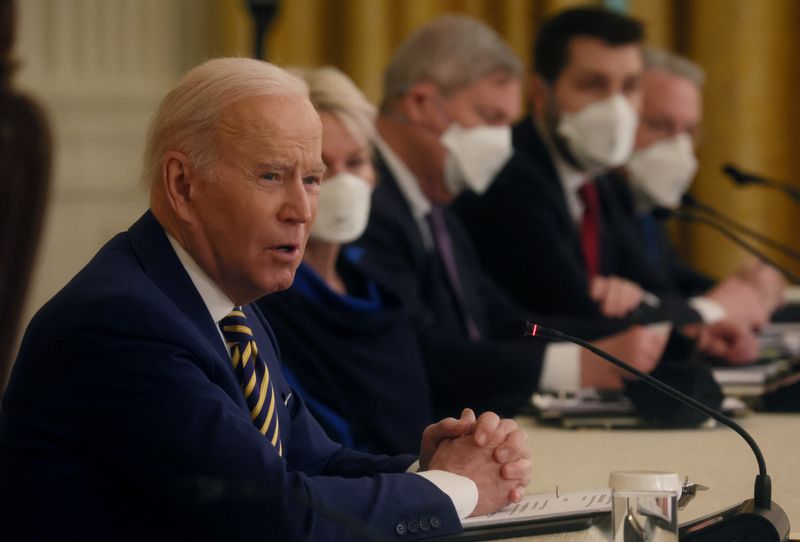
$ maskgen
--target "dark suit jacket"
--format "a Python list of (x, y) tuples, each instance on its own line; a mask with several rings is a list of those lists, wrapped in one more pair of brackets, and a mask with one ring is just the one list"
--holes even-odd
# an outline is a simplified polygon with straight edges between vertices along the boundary
[(371, 214), (366, 232), (357, 244), (366, 249), (361, 264), (378, 282), (388, 288), (404, 302), (416, 327), (429, 373), (435, 414), (454, 415), (467, 405), (480, 411), (489, 409), (511, 416), (529, 401), (531, 393), (537, 388), (544, 347), (537, 341), (521, 339), (524, 318), (536, 317), (518, 308), (508, 297), (481, 269), (470, 242), (458, 220), (445, 208), (445, 219), (452, 237), (454, 253), (467, 303), (482, 335), (482, 341), (471, 342), (439, 257), (426, 248), (412, 213), (392, 174), (379, 157), (377, 164), (380, 181), (373, 194)]
[[(582, 254), (579, 232), (568, 211), (565, 195), (553, 162), (532, 121), (529, 117), (514, 127), (513, 137), (515, 153), (483, 196), (465, 193), (454, 203), (453, 208), (471, 237), (483, 268), (520, 304), (543, 313), (586, 318), (602, 318), (599, 307), (588, 295), (589, 283)], [(601, 178), (598, 183), (602, 219), (600, 236), (601, 254), (601, 272), (606, 275), (618, 275), (636, 282), (646, 289), (662, 297), (662, 310), (648, 315), (645, 319), (657, 320), (665, 317), (680, 322), (696, 321), (698, 316), (686, 303), (648, 274), (645, 256), (629, 239), (627, 213), (621, 209), (619, 200), (610, 190), (605, 179)]]
[[(662, 222), (651, 215), (641, 216), (636, 213), (633, 195), (627, 180), (620, 171), (609, 175), (605, 180), (609, 197), (614, 197), (619, 203), (619, 218), (630, 220), (629, 225), (624, 227), (623, 231), (630, 236), (627, 241), (641, 253), (646, 256), (641, 263), (643, 267), (641, 273), (650, 277), (652, 282), (658, 285), (659, 291), (667, 291), (688, 297), (702, 294), (714, 285), (713, 279), (688, 265), (677, 253)], [(649, 231), (645, 232), (645, 226)]]
[(388, 537), (412, 520), (431, 529), (407, 533), (405, 539), (460, 531), (460, 524), (449, 498), (424, 478), (404, 473), (414, 456), (373, 456), (350, 451), (330, 441), (281, 376), (275, 339), (259, 311), (249, 306), (245, 310), (273, 382), (285, 455), (282, 459), (250, 421), (246, 403), (217, 328), (157, 221), (149, 212), (127, 232), (114, 237), (72, 281), (37, 313), (27, 330), (3, 403), (0, 424), (0, 535), (4, 540), (119, 539), (151, 540), (185, 538), (285, 540), (363, 540), (365, 525)]

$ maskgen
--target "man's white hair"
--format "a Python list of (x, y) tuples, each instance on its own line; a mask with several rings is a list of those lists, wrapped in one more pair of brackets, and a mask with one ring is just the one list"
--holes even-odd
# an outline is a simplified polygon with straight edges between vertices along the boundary
[(374, 124), (376, 109), (349, 77), (335, 67), (325, 66), (314, 69), (297, 69), (297, 73), (308, 83), (311, 102), (317, 111), (329, 113), (341, 121), (349, 133), (361, 144), (370, 145), (374, 140), (376, 132)]
[(645, 48), (644, 55), (645, 69), (659, 69), (679, 77), (687, 79), (693, 83), (701, 89), (705, 81), (705, 74), (703, 69), (698, 65), (686, 58), (662, 49), (652, 48)]
[(263, 61), (244, 58), (220, 58), (207, 61), (188, 72), (173, 90), (166, 95), (152, 120), (148, 132), (144, 157), (143, 182), (151, 186), (161, 178), (161, 168), (165, 154), (169, 151), (177, 151), (185, 154), (194, 168), (213, 176), (213, 168), (218, 158), (217, 130), (219, 121), (225, 108), (241, 100), (264, 96), (274, 96), (308, 98), (308, 87), (302, 79), (281, 68)]
[(404, 94), (416, 83), (427, 80), (435, 83), (445, 95), (455, 92), (482, 78), (497, 72), (504, 72), (518, 79), (522, 74), (522, 65), (520, 60), (501, 37), (490, 27), (471, 17), (456, 15), (445, 15), (435, 19), (415, 32), (397, 49), (384, 74), (384, 92), (382, 108), (386, 108), (390, 101)]

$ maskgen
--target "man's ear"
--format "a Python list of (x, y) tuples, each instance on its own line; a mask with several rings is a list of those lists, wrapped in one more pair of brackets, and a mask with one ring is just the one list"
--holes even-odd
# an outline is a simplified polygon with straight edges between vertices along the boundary
[(536, 118), (541, 118), (547, 102), (550, 91), (550, 86), (541, 76), (535, 73), (530, 73), (528, 81), (528, 97), (531, 105), (533, 116)]
[(402, 97), (400, 106), (404, 117), (414, 124), (427, 124), (434, 123), (442, 115), (436, 108), (435, 99), (441, 95), (439, 89), (433, 82), (427, 81), (423, 81), (414, 84), (410, 88)]
[(162, 165), (162, 181), (167, 203), (176, 217), (183, 221), (189, 221), (191, 217), (192, 198), (194, 194), (195, 184), (198, 180), (194, 174), (188, 159), (184, 154), (174, 151), (166, 152)]

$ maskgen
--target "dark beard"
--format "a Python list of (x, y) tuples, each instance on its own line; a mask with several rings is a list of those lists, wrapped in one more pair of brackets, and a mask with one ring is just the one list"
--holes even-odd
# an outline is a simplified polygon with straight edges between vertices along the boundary
[(546, 134), (561, 157), (565, 161), (572, 167), (579, 171), (583, 171), (586, 169), (575, 157), (569, 149), (568, 143), (566, 139), (558, 133), (557, 129), (561, 113), (551, 93), (546, 103), (544, 110), (543, 121)]

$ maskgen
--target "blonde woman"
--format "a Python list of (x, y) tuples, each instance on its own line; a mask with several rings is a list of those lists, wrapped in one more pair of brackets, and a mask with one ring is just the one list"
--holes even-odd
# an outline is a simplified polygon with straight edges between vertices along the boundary
[(342, 246), (359, 237), (366, 226), (369, 213), (371, 192), (376, 180), (371, 153), (374, 131), (375, 109), (347, 76), (331, 66), (300, 73), (309, 84), (311, 98), (322, 120), (323, 131), (322, 154), (327, 170), (320, 187), (318, 210), (302, 263), (289, 290), (263, 298), (258, 303), (273, 328), (280, 344), (285, 369), (319, 421), (334, 440), (367, 451), (386, 453), (412, 452), (418, 447), (419, 435), (432, 418), (427, 378), (414, 331), (401, 310), (400, 303), (359, 269), (357, 249)]

